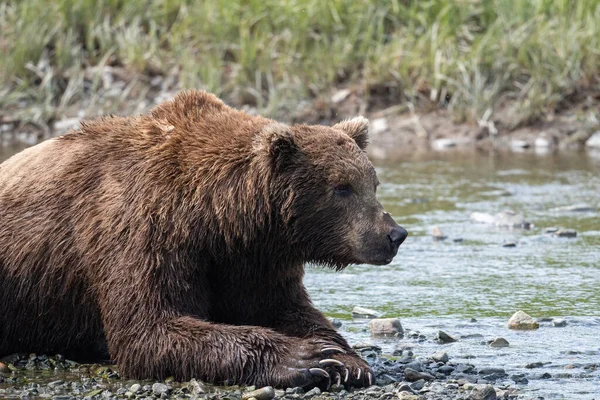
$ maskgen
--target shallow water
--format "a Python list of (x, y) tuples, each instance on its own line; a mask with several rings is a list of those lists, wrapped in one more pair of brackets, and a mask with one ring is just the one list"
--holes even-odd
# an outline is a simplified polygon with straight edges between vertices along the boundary
[[(392, 264), (383, 267), (351, 266), (341, 273), (315, 268), (308, 269), (305, 281), (315, 304), (328, 315), (343, 320), (342, 332), (351, 342), (370, 341), (390, 351), (399, 345), (411, 345), (415, 355), (425, 357), (440, 349), (446, 350), (452, 361), (474, 364), (478, 368), (490, 366), (505, 368), (509, 375), (523, 373), (529, 378), (529, 385), (517, 385), (511, 381), (497, 382), (519, 387), (523, 398), (570, 399), (600, 398), (600, 216), (600, 159), (582, 154), (536, 156), (532, 154), (488, 155), (450, 152), (400, 156), (393, 160), (376, 162), (380, 180), (379, 196), (385, 208), (411, 233)], [(370, 307), (389, 317), (400, 317), (405, 330), (417, 330), (427, 339), (371, 339), (368, 330), (368, 320), (352, 320), (351, 311), (354, 306)], [(509, 208), (522, 214), (535, 226), (529, 230), (499, 228), (469, 220), (472, 212), (495, 213)], [(565, 317), (569, 325), (558, 329), (545, 321), (537, 331), (525, 332), (510, 331), (504, 326), (515, 310), (523, 310), (534, 317)], [(573, 239), (551, 237), (544, 233), (544, 228), (552, 226), (575, 229), (579, 235)], [(433, 340), (440, 329), (461, 338), (457, 343), (439, 345)], [(485, 342), (496, 337), (504, 337), (511, 343), (509, 348), (491, 349)], [(595, 210), (587, 212), (560, 211), (559, 207), (585, 203)], [(434, 242), (430, 231), (436, 225), (449, 239)], [(524, 365), (542, 361), (543, 367), (528, 370)], [(15, 151), (0, 148), (0, 161)], [(517, 243), (513, 248), (501, 247), (508, 240)], [(538, 379), (545, 372), (550, 374), (550, 379)], [(69, 376), (60, 374), (59, 379), (70, 380)], [(47, 379), (58, 379), (56, 373)]]
[[(432, 153), (400, 157), (396, 161), (376, 162), (381, 183), (379, 196), (384, 206), (411, 234), (389, 266), (353, 266), (340, 273), (314, 268), (308, 271), (305, 282), (317, 307), (345, 323), (342, 329), (352, 342), (369, 340), (389, 351), (399, 344), (412, 344), (416, 355), (426, 356), (440, 349), (447, 351), (452, 361), (472, 363), (479, 368), (489, 366), (504, 367), (508, 374), (526, 373), (529, 385), (511, 385), (520, 387), (524, 398), (573, 399), (600, 398), (600, 239), (600, 159), (581, 154), (536, 156), (532, 154), (486, 155), (475, 153)], [(391, 317), (400, 317), (405, 330), (418, 330), (428, 338), (421, 342), (411, 339), (379, 340), (370, 338), (366, 321), (352, 320), (351, 311), (354, 306), (368, 307)], [(529, 230), (499, 228), (469, 220), (472, 212), (496, 213), (509, 208), (522, 214), (535, 226)], [(554, 327), (551, 322), (543, 323), (538, 331), (517, 333), (506, 328), (507, 320), (516, 310), (522, 310), (534, 317), (565, 317), (568, 325), (562, 328)], [(459, 337), (478, 333), (483, 336), (441, 346), (432, 340), (440, 329)], [(578, 234), (574, 239), (552, 237), (543, 233), (546, 227), (574, 228)], [(501, 349), (490, 348), (485, 341), (504, 336), (510, 343), (510, 347)], [(588, 212), (568, 212), (559, 208), (582, 203), (594, 208)], [(436, 225), (449, 239), (434, 242), (430, 231)], [(528, 369), (523, 366), (533, 362), (551, 363), (541, 368)], [(534, 379), (545, 371), (552, 375), (551, 379)], [(516, 242), (516, 248), (501, 247), (504, 242)]]

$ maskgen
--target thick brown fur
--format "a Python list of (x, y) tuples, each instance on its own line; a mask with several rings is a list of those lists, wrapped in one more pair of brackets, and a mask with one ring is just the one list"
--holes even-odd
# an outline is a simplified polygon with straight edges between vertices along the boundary
[[(138, 378), (162, 378), (172, 375), (183, 381), (194, 377), (208, 381), (283, 386), (310, 385), (321, 379), (311, 368), (323, 367), (332, 378), (343, 378), (348, 368), (347, 385), (367, 385), (372, 377), (367, 365), (352, 350), (321, 313), (312, 306), (302, 282), (306, 261), (341, 268), (355, 262), (388, 263), (398, 246), (388, 244), (388, 231), (396, 225), (375, 199), (376, 175), (364, 152), (368, 139), (368, 121), (359, 118), (331, 127), (289, 126), (234, 110), (210, 94), (190, 90), (141, 117), (108, 117), (82, 124), (81, 129), (26, 150), (0, 165), (0, 356), (16, 352), (65, 353), (70, 357), (94, 359), (108, 357), (118, 363), (122, 375)], [(344, 364), (333, 363), (322, 359), (336, 359)]]

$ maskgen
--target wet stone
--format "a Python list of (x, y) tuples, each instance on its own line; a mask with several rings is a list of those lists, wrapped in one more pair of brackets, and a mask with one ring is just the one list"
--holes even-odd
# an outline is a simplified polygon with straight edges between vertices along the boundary
[(438, 332), (437, 341), (440, 343), (446, 344), (447, 343), (452, 343), (458, 341), (458, 339), (451, 335), (441, 330)]
[(469, 400), (496, 400), (497, 396), (494, 387), (488, 384), (486, 385), (475, 385), (472, 390), (468, 397)]
[(567, 326), (567, 322), (565, 319), (561, 318), (555, 318), (557, 319), (553, 319), (552, 323), (554, 327), (563, 327)]
[(136, 383), (137, 384), (130, 385), (132, 386), (128, 389), (134, 394), (140, 392), (142, 388), (141, 385)]
[(285, 392), (287, 394), (304, 394), (305, 392), (305, 390), (301, 387), (296, 387), (292, 388), (287, 388)]
[(524, 374), (513, 374), (515, 375), (511, 375), (510, 378), (512, 380), (517, 384), (528, 384), (528, 381)]
[(492, 340), (488, 343), (490, 347), (500, 348), (509, 347), (509, 343), (506, 339), (499, 337)]
[(519, 310), (509, 319), (508, 324), (508, 328), (515, 330), (534, 330), (539, 328), (539, 323), (530, 316), (524, 312)]
[(258, 400), (269, 400), (274, 398), (275, 396), (275, 391), (272, 386), (269, 386), (248, 392), (243, 393), (242, 398), (242, 400), (247, 400), (251, 398), (255, 398)]
[(169, 387), (166, 384), (160, 383), (157, 382), (152, 385), (152, 392), (157, 396), (161, 396), (163, 393), (166, 394), (170, 391)]
[(407, 391), (400, 391), (397, 396), (398, 399), (403, 400), (418, 400), (419, 398), (419, 396)]
[(342, 327), (342, 322), (339, 320), (335, 318), (330, 319), (330, 321), (335, 329)]
[(405, 368), (407, 368), (412, 369), (416, 371), (421, 372), (423, 371), (423, 366), (421, 362), (419, 361), (413, 361), (409, 363), (407, 363)]
[(381, 317), (381, 313), (378, 312), (374, 310), (362, 307), (357, 306), (352, 310), (352, 314), (353, 318), (362, 318), (366, 319), (377, 318)]
[(502, 247), (507, 248), (513, 248), (517, 246), (516, 242), (510, 241), (506, 242), (505, 241), (502, 245)]
[(305, 394), (304, 397), (307, 398), (320, 395), (321, 394), (321, 390), (317, 387), (316, 387), (312, 389)]
[(431, 356), (431, 358), (435, 361), (443, 363), (447, 363), (449, 361), (449, 357), (447, 353), (443, 351), (438, 351)]
[(455, 369), (455, 368), (451, 366), (446, 365), (441, 367), (438, 370), (439, 372), (447, 375), (452, 373)]
[(431, 374), (414, 370), (410, 368), (405, 368), (404, 372), (405, 376), (405, 379), (410, 382), (415, 382), (422, 379), (427, 381), (436, 379)]
[(377, 318), (371, 320), (369, 324), (370, 329), (372, 336), (391, 336), (402, 337), (404, 332), (401, 324), (399, 318), (385, 318), (383, 319)]
[(506, 374), (504, 369), (503, 368), (491, 367), (486, 367), (479, 370), (479, 372), (480, 375), (492, 375), (490, 374), (504, 375)]
[(559, 230), (554, 234), (558, 237), (567, 238), (573, 238), (577, 237), (577, 233), (575, 230), (571, 229), (561, 229), (563, 230)]

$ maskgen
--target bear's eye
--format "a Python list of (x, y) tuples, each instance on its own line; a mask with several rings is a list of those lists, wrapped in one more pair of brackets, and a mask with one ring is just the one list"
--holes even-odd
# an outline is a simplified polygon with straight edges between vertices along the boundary
[(341, 184), (335, 186), (334, 189), (335, 194), (341, 196), (348, 196), (352, 194), (353, 192), (352, 187), (348, 184)]

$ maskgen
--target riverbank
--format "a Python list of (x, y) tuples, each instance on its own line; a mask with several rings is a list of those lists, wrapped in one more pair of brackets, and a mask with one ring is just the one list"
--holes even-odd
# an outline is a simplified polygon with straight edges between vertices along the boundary
[(360, 113), (373, 119), (373, 141), (380, 152), (392, 146), (415, 148), (470, 146), (484, 148), (581, 148), (600, 127), (600, 52), (600, 0), (573, 3), (567, 0), (550, 2), (522, 0), (499, 1), (377, 2), (349, 0), (281, 3), (275, 0), (248, 3), (240, 0), (211, 2), (174, 0), (167, 2), (108, 2), (61, 0), (50, 3), (40, 0), (25, 0), (0, 6), (1, 48), (6, 56), (0, 59), (0, 129), (2, 141), (33, 143), (73, 128), (80, 119), (107, 114), (129, 115), (145, 112), (184, 88), (201, 88), (215, 93), (233, 106), (288, 122), (331, 123)]

